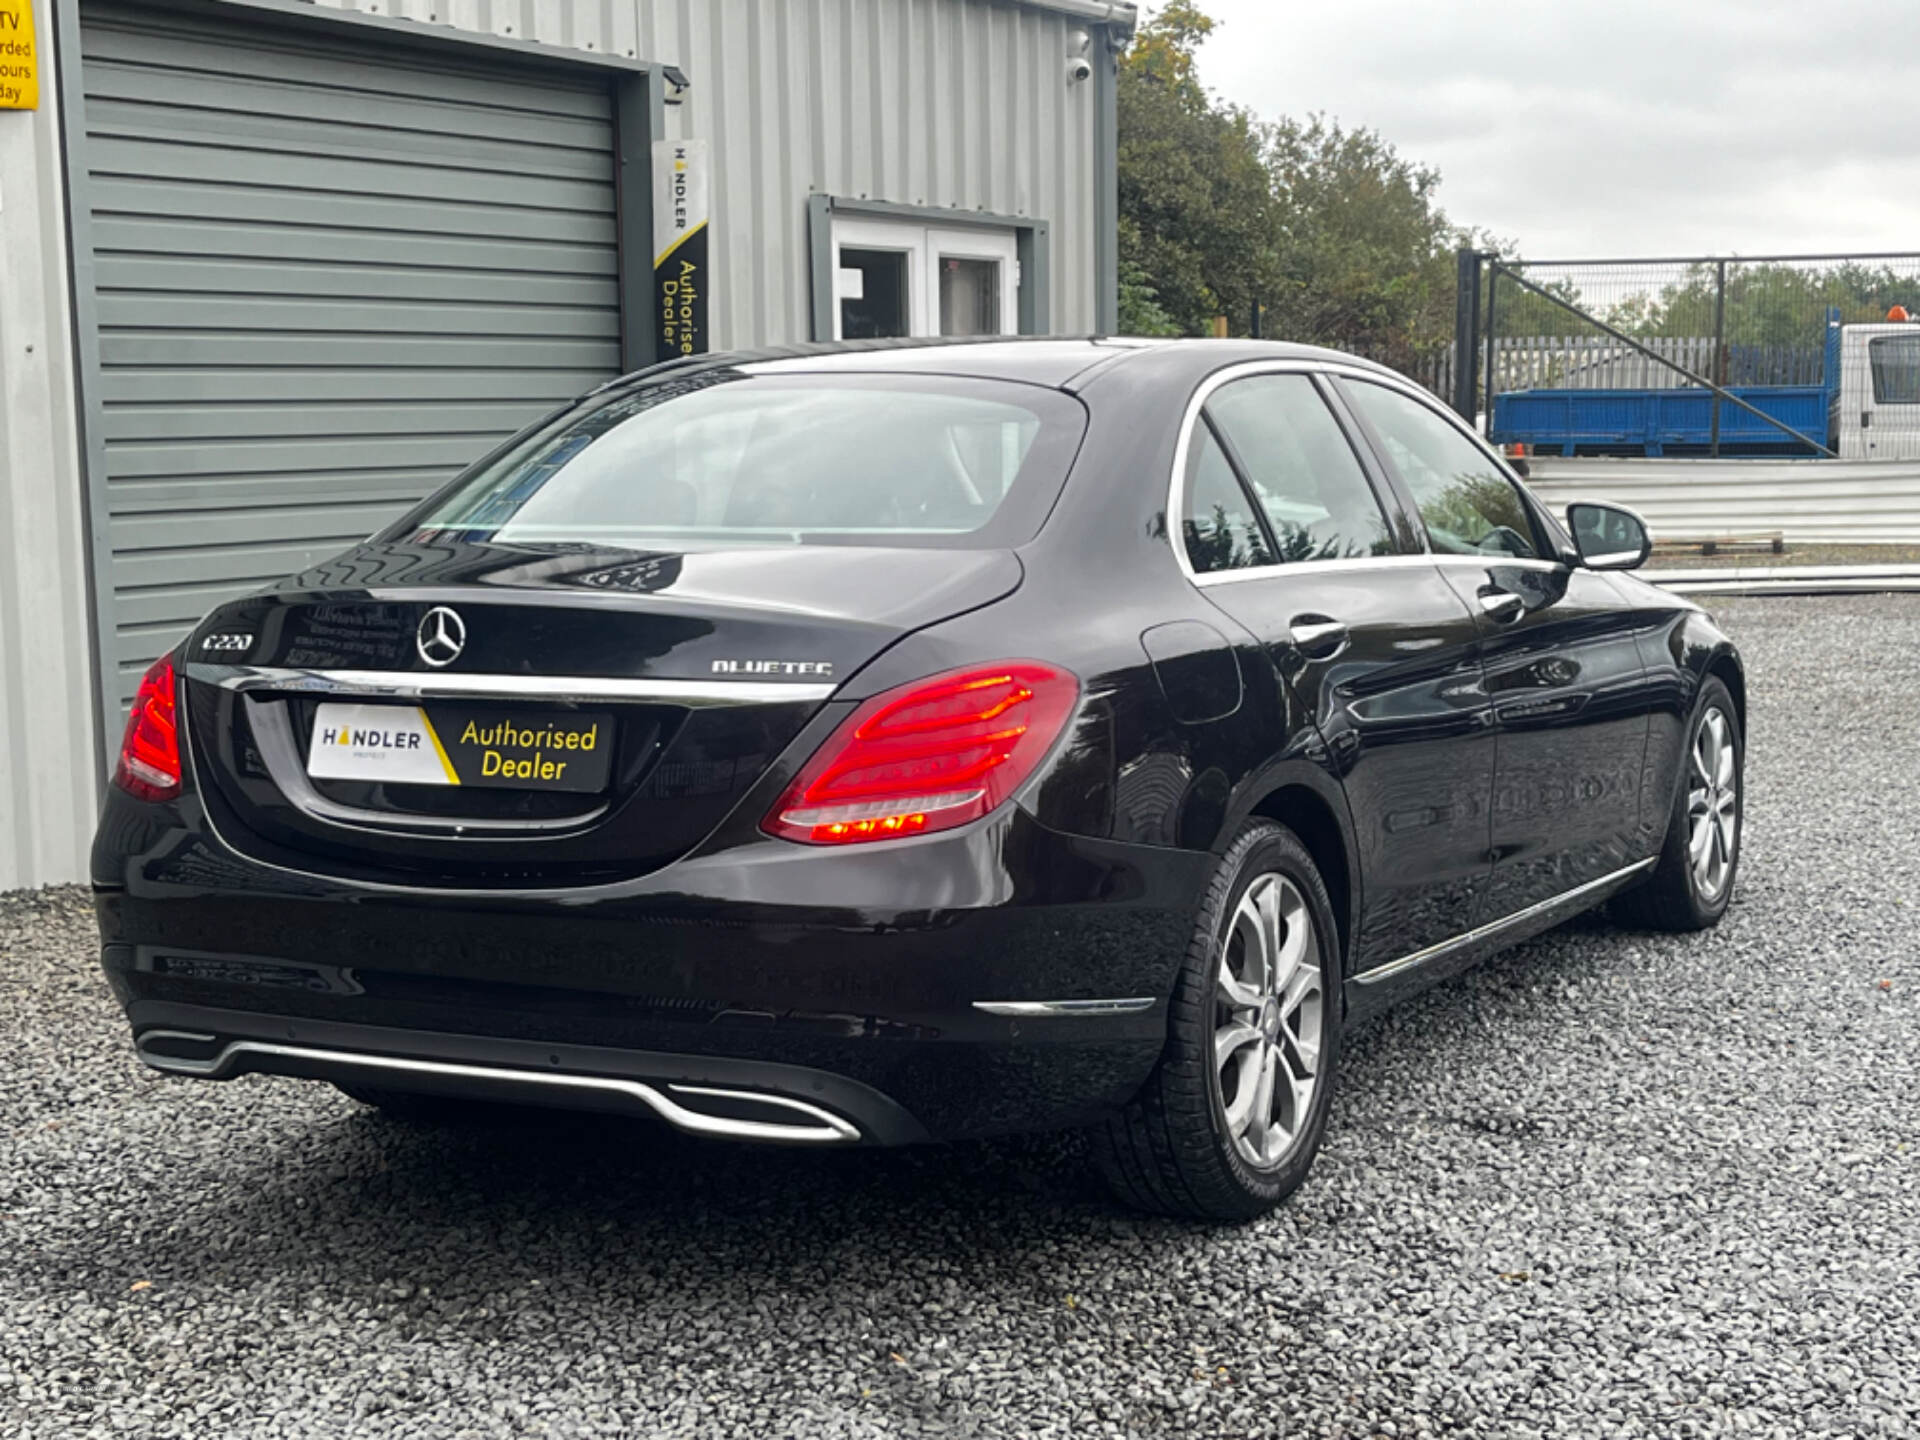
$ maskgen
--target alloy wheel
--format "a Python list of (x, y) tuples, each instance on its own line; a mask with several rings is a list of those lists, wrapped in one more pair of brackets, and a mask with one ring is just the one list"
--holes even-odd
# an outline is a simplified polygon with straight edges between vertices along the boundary
[(1216, 982), (1212, 1072), (1228, 1130), (1241, 1157), (1260, 1169), (1272, 1169), (1284, 1161), (1307, 1127), (1318, 1077), (1326, 995), (1312, 914), (1299, 887), (1283, 874), (1259, 874), (1246, 889), (1232, 917), (1221, 949)]
[(1726, 714), (1716, 706), (1706, 711), (1692, 746), (1688, 796), (1689, 858), (1696, 889), (1702, 900), (1717, 900), (1729, 880), (1738, 841), (1738, 781), (1732, 726)]

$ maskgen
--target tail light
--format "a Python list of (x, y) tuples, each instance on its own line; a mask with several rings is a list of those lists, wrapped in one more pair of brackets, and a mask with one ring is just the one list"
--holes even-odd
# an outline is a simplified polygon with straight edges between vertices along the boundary
[(182, 781), (182, 768), (176, 726), (176, 679), (170, 655), (155, 662), (143, 676), (133, 701), (113, 779), (116, 786), (143, 801), (165, 801), (180, 795)]
[(951, 829), (992, 812), (1032, 775), (1057, 738), (1079, 699), (1079, 681), (1069, 672), (1034, 661), (1014, 661), (942, 673), (868, 699), (848, 717), (805, 766), (762, 824), (768, 834), (814, 844), (858, 843)]

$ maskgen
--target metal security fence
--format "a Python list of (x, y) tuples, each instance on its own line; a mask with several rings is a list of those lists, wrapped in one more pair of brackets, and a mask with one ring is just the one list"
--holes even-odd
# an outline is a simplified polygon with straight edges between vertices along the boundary
[(1499, 390), (1558, 387), (1592, 390), (1694, 384), (1684, 373), (1715, 374), (1717, 353), (1722, 354), (1723, 383), (1731, 386), (1820, 384), (1824, 375), (1825, 345), (1717, 345), (1712, 335), (1645, 338), (1648, 355), (1602, 335), (1549, 334), (1495, 336), (1491, 371)]
[(1560, 456), (1840, 457), (1863, 461), (1920, 460), (1920, 253), (1558, 261), (1508, 260), (1462, 252), (1458, 332), (1444, 394), (1497, 441)]
[(1437, 396), (1447, 398), (1452, 395), (1455, 357), (1453, 348), (1436, 349), (1421, 353), (1378, 351), (1362, 346), (1353, 348), (1352, 353), (1385, 365), (1421, 385)]

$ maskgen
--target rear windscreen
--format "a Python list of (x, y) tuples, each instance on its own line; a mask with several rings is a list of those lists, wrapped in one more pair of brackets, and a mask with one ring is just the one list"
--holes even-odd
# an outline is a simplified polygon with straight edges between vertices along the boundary
[(767, 375), (727, 369), (608, 391), (532, 428), (409, 516), (396, 530), (457, 535), (465, 540), (536, 544), (581, 543), (635, 547), (809, 543), (1004, 546), (1030, 540), (1055, 499), (1085, 428), (1081, 405), (1060, 392), (1023, 384), (943, 377), (854, 374)]

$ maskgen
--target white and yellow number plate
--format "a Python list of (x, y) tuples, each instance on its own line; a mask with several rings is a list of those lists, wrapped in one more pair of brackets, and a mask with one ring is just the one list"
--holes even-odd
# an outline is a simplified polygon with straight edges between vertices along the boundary
[(523, 714), (464, 706), (415, 706), (329, 702), (317, 706), (309, 750), (308, 771), (316, 779), (591, 792), (605, 788), (613, 749), (613, 723), (611, 715), (570, 712)]

